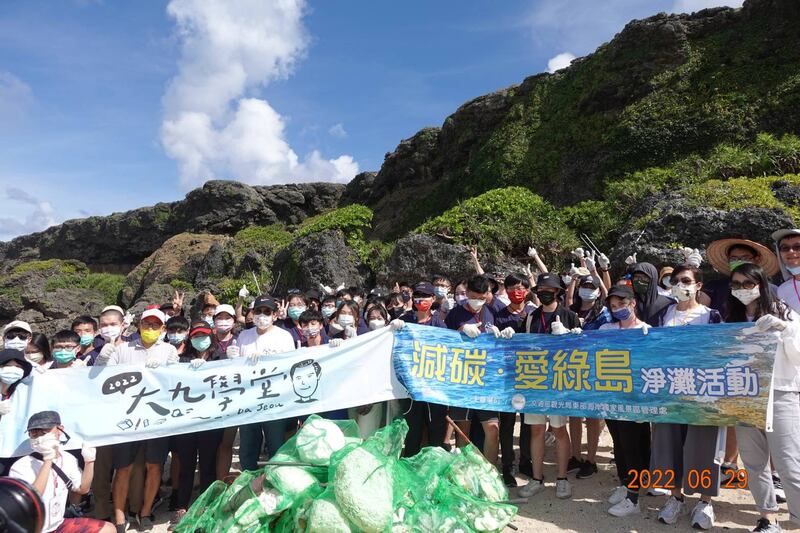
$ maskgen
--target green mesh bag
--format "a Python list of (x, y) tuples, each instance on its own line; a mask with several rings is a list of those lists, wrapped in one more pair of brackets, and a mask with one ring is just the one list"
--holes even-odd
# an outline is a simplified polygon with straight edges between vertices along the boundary
[(452, 485), (446, 479), (442, 479), (435, 493), (435, 498), (439, 508), (455, 517), (475, 532), (484, 533), (500, 532), (506, 527), (517, 513), (517, 508), (512, 505), (488, 501), (475, 497), (459, 487)]
[[(239, 486), (237, 490), (226, 493), (230, 495), (225, 503), (219, 506), (217, 516), (220, 523), (218, 531), (228, 533), (236, 533), (240, 531), (253, 531), (268, 528), (269, 523), (275, 520), (279, 514), (292, 505), (293, 499), (290, 495), (284, 494), (269, 485), (262, 476), (252, 478), (250, 483)], [(231, 489), (235, 489), (232, 484)]]
[(343, 514), (336, 501), (335, 494), (332, 487), (328, 487), (324, 492), (311, 501), (310, 505), (305, 507), (299, 521), (296, 519), (296, 531), (299, 530), (299, 525), (305, 526), (303, 530), (306, 533), (352, 533), (358, 531)]
[(440, 447), (425, 447), (415, 456), (400, 459), (400, 464), (416, 476), (416, 480), (409, 480), (409, 489), (413, 495), (414, 501), (429, 501), (433, 498), (433, 494), (440, 480), (457, 456), (446, 451)]
[(460, 517), (454, 514), (450, 509), (434, 503), (422, 501), (408, 510), (402, 520), (402, 524), (399, 524), (392, 529), (392, 533), (415, 533), (419, 532), (434, 533), (472, 533), (474, 530), (462, 522)]
[[(216, 508), (222, 500), (221, 497), (224, 494), (228, 487), (223, 481), (215, 481), (197, 498), (174, 530), (176, 533), (209, 533), (208, 525), (201, 524), (203, 518), (213, 515)], [(213, 527), (213, 521), (209, 524)]]
[(315, 499), (323, 490), (317, 483), (295, 497), (291, 507), (283, 512), (273, 525), (272, 531), (282, 533), (288, 533), (292, 532), (303, 533), (306, 531), (306, 518), (308, 509)]
[(461, 453), (454, 459), (446, 471), (446, 477), (454, 484), (473, 496), (493, 502), (508, 500), (508, 492), (498, 469), (487, 461), (476, 447), (470, 444), (461, 449)]

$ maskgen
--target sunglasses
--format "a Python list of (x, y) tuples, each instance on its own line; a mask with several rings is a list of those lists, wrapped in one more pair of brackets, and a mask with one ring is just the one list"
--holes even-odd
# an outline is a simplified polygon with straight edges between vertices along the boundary
[(755, 288), (758, 284), (754, 282), (750, 281), (738, 282), (732, 281), (730, 285), (731, 290), (737, 290), (744, 289), (749, 290)]
[(255, 315), (270, 315), (272, 314), (272, 310), (269, 310), (257, 309), (253, 311), (254, 316)]
[(5, 335), (5, 339), (10, 340), (17, 339), (21, 340), (25, 340), (29, 338), (29, 334), (22, 332), (10, 332)]
[(792, 246), (788, 245), (781, 245), (778, 250), (782, 253), (796, 252), (800, 252), (800, 244), (796, 244)]

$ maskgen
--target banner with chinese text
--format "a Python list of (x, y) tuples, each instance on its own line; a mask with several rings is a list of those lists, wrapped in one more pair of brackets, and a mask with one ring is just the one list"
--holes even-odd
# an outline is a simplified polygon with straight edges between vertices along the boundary
[(44, 410), (59, 411), (66, 432), (72, 436), (66, 448), (79, 448), (83, 440), (95, 446), (132, 441), (324, 412), (407, 397), (406, 391), (395, 378), (391, 362), (393, 335), (388, 328), (351, 339), (336, 349), (328, 346), (305, 348), (285, 354), (264, 356), (255, 364), (242, 359), (209, 362), (195, 371), (186, 364), (169, 365), (152, 370), (141, 367), (124, 366), (90, 367), (49, 370), (42, 374), (35, 372), (19, 385), (12, 397), (12, 412), (0, 418), (0, 458), (30, 453), (25, 431), (29, 415)]
[(580, 335), (517, 335), (511, 340), (498, 339), (486, 334), (472, 340), (456, 332), (439, 328), (410, 325), (397, 333), (394, 350), (394, 363), (398, 378), (415, 399), (447, 405), (509, 412), (514, 411), (599, 418), (725, 426), (740, 422), (764, 428), (771, 375), (778, 339), (774, 333), (753, 333), (746, 323), (672, 328), (652, 328), (647, 336), (639, 330), (587, 331)]

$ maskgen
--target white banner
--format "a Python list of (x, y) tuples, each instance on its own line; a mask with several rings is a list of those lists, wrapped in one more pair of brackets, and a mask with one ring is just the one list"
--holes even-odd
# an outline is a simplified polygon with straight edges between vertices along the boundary
[(50, 370), (42, 374), (35, 372), (18, 386), (12, 397), (12, 412), (0, 418), (0, 458), (30, 454), (26, 431), (28, 416), (40, 411), (53, 410), (60, 414), (65, 431), (72, 437), (65, 448), (79, 448), (84, 441), (93, 446), (98, 446), (319, 413), (407, 397), (406, 389), (397, 381), (392, 366), (393, 335), (388, 327), (347, 341), (337, 348), (326, 346), (303, 348), (285, 354), (264, 356), (255, 364), (239, 359), (208, 362), (195, 371), (186, 364), (174, 364), (152, 370), (142, 367), (124, 366), (90, 367)]

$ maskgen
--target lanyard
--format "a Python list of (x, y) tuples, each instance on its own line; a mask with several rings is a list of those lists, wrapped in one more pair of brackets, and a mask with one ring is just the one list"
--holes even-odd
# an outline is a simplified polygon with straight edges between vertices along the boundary
[(544, 312), (543, 309), (540, 315), (540, 319), (542, 327), (542, 333), (547, 333), (548, 329), (548, 327), (546, 324), (544, 317)]
[(796, 295), (798, 299), (798, 302), (800, 302), (800, 292), (798, 292), (797, 283), (796, 284), (796, 280), (793, 276), (792, 280), (793, 282), (793, 287)]

